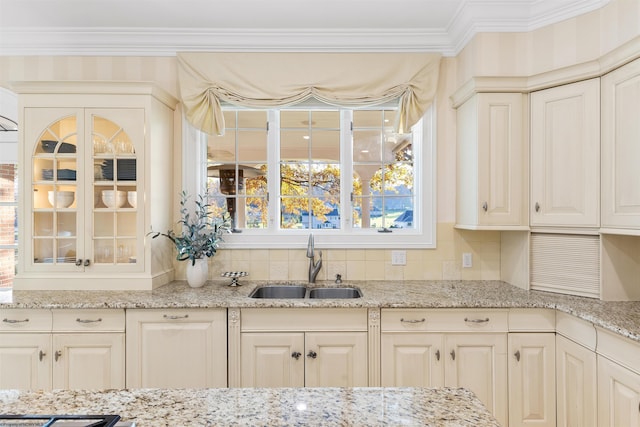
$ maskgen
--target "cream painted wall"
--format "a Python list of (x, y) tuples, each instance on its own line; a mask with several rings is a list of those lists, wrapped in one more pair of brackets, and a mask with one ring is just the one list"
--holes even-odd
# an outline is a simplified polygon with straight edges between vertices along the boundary
[[(407, 250), (407, 266), (391, 266), (389, 250), (326, 250), (320, 280), (333, 279), (338, 272), (347, 280), (500, 279), (500, 232), (463, 231), (454, 229), (455, 213), (455, 112), (450, 105), (449, 96), (461, 85), (474, 76), (529, 76), (596, 59), (640, 34), (640, 3), (636, 0), (613, 0), (600, 10), (528, 33), (479, 33), (456, 58), (443, 58), (437, 97), (437, 249)], [(0, 57), (0, 86), (6, 87), (11, 80), (102, 80), (153, 81), (173, 95), (177, 95), (176, 60), (172, 57), (71, 57), (40, 56), (36, 57)], [(308, 261), (303, 250), (291, 250), (222, 250), (211, 261), (211, 278), (219, 278), (220, 272), (228, 270), (248, 271), (252, 280), (306, 280)], [(461, 258), (464, 251), (473, 253), (473, 268), (461, 269)], [(185, 263), (176, 263), (178, 278), (184, 277)], [(177, 166), (174, 181), (179, 185), (181, 170)], [(179, 166), (180, 147), (176, 145), (176, 161)], [(176, 141), (181, 141), (177, 131)]]
[(601, 9), (533, 31), (524, 33), (480, 33), (474, 37), (457, 57), (458, 61), (456, 83), (458, 87), (474, 76), (531, 76), (581, 63), (595, 60), (636, 37), (640, 36), (640, 2), (636, 0), (613, 0)]

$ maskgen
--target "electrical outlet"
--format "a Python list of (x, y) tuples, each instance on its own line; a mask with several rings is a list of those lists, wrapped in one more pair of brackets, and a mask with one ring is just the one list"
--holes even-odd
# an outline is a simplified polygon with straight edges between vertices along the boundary
[(395, 250), (391, 252), (391, 264), (394, 265), (406, 265), (406, 251), (402, 250)]
[(465, 268), (471, 268), (472, 266), (472, 254), (470, 253), (463, 253), (462, 256), (462, 267)]

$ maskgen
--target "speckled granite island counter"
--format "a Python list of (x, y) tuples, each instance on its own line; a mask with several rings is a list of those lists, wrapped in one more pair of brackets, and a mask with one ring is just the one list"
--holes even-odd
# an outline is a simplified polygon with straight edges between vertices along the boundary
[(362, 290), (363, 298), (335, 300), (286, 299), (265, 300), (249, 298), (250, 291), (269, 282), (245, 281), (241, 287), (228, 287), (229, 282), (211, 281), (201, 288), (190, 288), (186, 283), (177, 281), (150, 291), (0, 291), (0, 308), (151, 308), (308, 307), (427, 308), (547, 308), (570, 314), (640, 343), (640, 302), (609, 302), (588, 298), (537, 291), (527, 291), (500, 281), (406, 281), (402, 282), (380, 281), (345, 282), (339, 285), (332, 282), (318, 283), (312, 286), (355, 286)]
[(176, 390), (146, 389), (94, 392), (73, 391), (23, 392), (12, 390), (0, 391), (0, 412), (7, 414), (37, 413), (42, 414), (119, 414), (124, 421), (134, 421), (137, 427), (253, 426), (399, 426), (457, 426), (490, 427), (499, 425), (479, 400), (470, 392), (464, 389), (444, 388), (433, 389), (421, 388), (315, 388), (233, 389), (180, 389)]

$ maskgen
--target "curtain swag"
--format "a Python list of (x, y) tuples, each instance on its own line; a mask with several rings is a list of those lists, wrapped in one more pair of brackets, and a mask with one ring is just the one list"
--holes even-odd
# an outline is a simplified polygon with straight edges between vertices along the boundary
[(437, 87), (440, 58), (440, 54), (416, 53), (194, 53), (178, 53), (178, 76), (181, 96), (189, 122), (206, 133), (223, 135), (224, 131), (224, 120), (221, 107), (221, 101), (244, 107), (257, 108), (270, 108), (288, 106), (313, 98), (331, 105), (351, 108), (371, 106), (399, 99), (399, 108), (395, 126), (398, 133), (408, 131), (422, 116), (432, 101)]

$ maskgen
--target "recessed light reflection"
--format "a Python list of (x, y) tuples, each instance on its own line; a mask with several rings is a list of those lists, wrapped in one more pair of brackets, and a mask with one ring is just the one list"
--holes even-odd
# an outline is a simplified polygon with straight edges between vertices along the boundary
[(297, 402), (295, 406), (298, 411), (303, 411), (307, 410), (307, 404), (303, 402)]
[(303, 139), (308, 140), (311, 138), (309, 137), (311, 136), (305, 135), (304, 134)]

